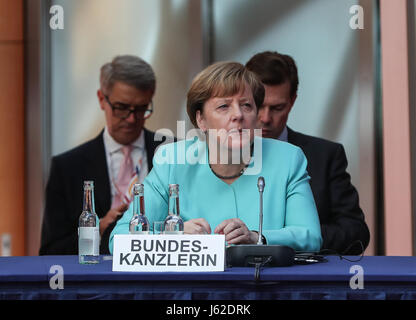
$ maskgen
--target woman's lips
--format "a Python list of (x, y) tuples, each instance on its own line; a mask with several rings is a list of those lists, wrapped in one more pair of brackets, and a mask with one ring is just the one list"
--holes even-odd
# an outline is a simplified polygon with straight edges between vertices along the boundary
[(240, 134), (242, 133), (242, 129), (232, 129), (228, 131), (228, 134), (237, 134), (235, 133)]

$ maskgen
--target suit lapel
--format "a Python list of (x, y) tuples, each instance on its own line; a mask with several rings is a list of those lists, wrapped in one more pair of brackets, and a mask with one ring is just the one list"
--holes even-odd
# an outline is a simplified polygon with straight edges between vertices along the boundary
[(302, 134), (292, 130), (288, 127), (288, 142), (292, 144), (301, 148), (305, 155), (308, 161), (307, 168), (308, 172), (312, 171), (311, 170), (311, 164), (310, 160), (314, 153), (313, 147), (314, 146), (309, 144), (309, 140)]
[(91, 140), (90, 151), (87, 155), (88, 163), (88, 172), (91, 172), (91, 176), (95, 179), (95, 202), (96, 210), (97, 214), (101, 217), (105, 215), (111, 206), (111, 193), (106, 156), (103, 138), (103, 130), (96, 139)]
[(288, 127), (288, 142), (301, 148), (302, 149), (304, 149), (308, 143), (308, 141), (304, 139), (302, 139), (302, 135), (293, 130)]
[(154, 136), (156, 135), (152, 132), (147, 130), (148, 129), (143, 129), (144, 131), (146, 154), (147, 152), (148, 171), (150, 172), (153, 166), (152, 162), (156, 147), (162, 142), (156, 141), (158, 142), (154, 141)]

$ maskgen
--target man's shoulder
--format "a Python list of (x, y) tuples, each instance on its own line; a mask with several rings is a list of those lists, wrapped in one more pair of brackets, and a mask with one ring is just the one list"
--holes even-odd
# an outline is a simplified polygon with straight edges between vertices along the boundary
[(299, 146), (292, 144), (289, 142), (287, 142), (271, 138), (267, 138), (263, 137), (261, 139), (262, 143), (262, 147), (266, 150), (271, 150), (279, 152), (297, 152), (295, 151), (299, 149)]
[(98, 136), (79, 145), (69, 150), (59, 154), (52, 158), (56, 161), (71, 161), (87, 156), (85, 155), (90, 155), (96, 153), (93, 151), (105, 146), (104, 145), (103, 142), (102, 134), (101, 132)]
[(300, 146), (301, 148), (306, 147), (315, 149), (317, 148), (321, 150), (335, 151), (339, 149), (339, 148), (343, 148), (341, 143), (336, 142), (326, 139), (319, 137), (309, 135), (291, 130), (290, 129), (288, 137), (288, 142)]
[[(265, 138), (261, 138), (262, 144), (262, 155), (265, 161), (275, 162), (278, 157), (280, 163), (289, 163), (295, 159), (297, 161), (301, 160), (304, 156), (303, 150), (299, 146), (283, 141), (275, 139), (269, 138)], [(256, 151), (256, 143), (254, 146), (254, 154)], [(284, 157), (280, 156), (284, 154)]]
[(143, 128), (144, 131), (145, 145), (148, 150), (150, 149), (154, 151), (160, 145), (178, 141), (177, 140), (175, 136), (166, 135), (164, 131), (163, 132), (157, 131), (156, 132)]

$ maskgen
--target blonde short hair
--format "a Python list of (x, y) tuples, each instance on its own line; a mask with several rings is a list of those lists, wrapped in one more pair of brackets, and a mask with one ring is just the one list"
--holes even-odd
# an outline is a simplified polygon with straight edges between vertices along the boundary
[(248, 85), (251, 89), (256, 106), (258, 110), (263, 103), (265, 90), (261, 82), (257, 76), (243, 65), (236, 62), (218, 62), (209, 66), (200, 72), (193, 80), (187, 95), (187, 112), (191, 122), (197, 127), (196, 115), (197, 111), (203, 112), (203, 107), (206, 101), (213, 97), (226, 97), (231, 96), (243, 90), (245, 85)]

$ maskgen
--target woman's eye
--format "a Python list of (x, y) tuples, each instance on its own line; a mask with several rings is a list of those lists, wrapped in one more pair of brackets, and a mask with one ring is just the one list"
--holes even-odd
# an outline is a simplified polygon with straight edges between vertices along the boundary
[(222, 110), (220, 109), (225, 109), (229, 106), (225, 104), (219, 106), (216, 108)]
[(245, 109), (250, 110), (251, 110), (252, 106), (250, 103), (246, 103), (242, 105)]

